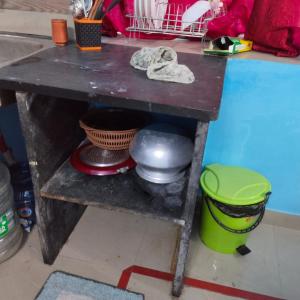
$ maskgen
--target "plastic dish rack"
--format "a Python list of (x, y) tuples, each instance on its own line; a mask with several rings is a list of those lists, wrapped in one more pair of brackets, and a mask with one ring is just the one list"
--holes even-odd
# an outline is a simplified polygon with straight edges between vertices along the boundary
[[(224, 5), (221, 1), (217, 9), (211, 9), (196, 21), (183, 30), (182, 29), (182, 17), (184, 13), (191, 5), (175, 4), (168, 4), (167, 1), (156, 2), (156, 13), (153, 17), (148, 17), (144, 15), (139, 12), (134, 12), (134, 15), (126, 15), (130, 20), (130, 26), (126, 29), (133, 33), (160, 34), (181, 36), (184, 37), (193, 37), (204, 38), (208, 30), (207, 28), (208, 22), (218, 17), (224, 16), (226, 13), (226, 9)], [(162, 19), (159, 15), (159, 11), (166, 11), (165, 15)], [(145, 2), (151, 0), (144, 0)]]

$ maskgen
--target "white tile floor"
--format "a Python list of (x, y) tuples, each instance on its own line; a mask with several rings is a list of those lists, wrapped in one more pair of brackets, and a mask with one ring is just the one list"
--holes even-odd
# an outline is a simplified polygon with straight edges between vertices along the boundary
[[(0, 299), (11, 300), (32, 300), (37, 293), (50, 273), (57, 269), (115, 285), (117, 285), (122, 270), (134, 264), (157, 269), (161, 271), (170, 272), (171, 263), (177, 232), (176, 226), (165, 222), (90, 207), (86, 211), (70, 238), (60, 253), (53, 266), (43, 265), (39, 248), (37, 230), (33, 231), (20, 251), (11, 259), (0, 265)], [(189, 277), (222, 284), (291, 300), (300, 300), (300, 261), (298, 257), (300, 250), (300, 232), (294, 230), (262, 224), (251, 237), (248, 244), (254, 252), (244, 257), (218, 254), (208, 249), (201, 243), (195, 230), (191, 244), (191, 251), (188, 263), (187, 273)], [(130, 280), (128, 288), (135, 291), (144, 293), (147, 300), (166, 300), (173, 299), (170, 295), (171, 283), (134, 274)], [(194, 288), (186, 287), (180, 299), (186, 300), (203, 299), (217, 300), (237, 299)]]

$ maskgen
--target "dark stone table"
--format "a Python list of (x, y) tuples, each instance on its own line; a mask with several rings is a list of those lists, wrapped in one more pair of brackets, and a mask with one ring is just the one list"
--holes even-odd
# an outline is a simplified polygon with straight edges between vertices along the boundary
[[(170, 221), (178, 225), (180, 229), (180, 238), (176, 252), (176, 267), (173, 285), (173, 295), (180, 296), (183, 285), (184, 272), (196, 203), (203, 156), (209, 122), (216, 119), (219, 111), (226, 64), (226, 59), (217, 57), (206, 57), (199, 55), (178, 53), (179, 63), (185, 64), (195, 73), (196, 81), (189, 85), (148, 80), (145, 72), (133, 69), (129, 64), (130, 57), (137, 48), (112, 45), (104, 45), (102, 52), (81, 52), (73, 45), (61, 48), (51, 48), (0, 69), (0, 88), (17, 91), (17, 100), (22, 127), (26, 142), (28, 157), (31, 168), (35, 191), (37, 219), (42, 252), (45, 263), (52, 264), (57, 255), (88, 205), (123, 211), (127, 211)], [(80, 174), (70, 166), (68, 159), (70, 154), (85, 137), (79, 127), (78, 120), (87, 110), (90, 103), (100, 103), (113, 106), (195, 119), (197, 123), (195, 134), (195, 149), (187, 185), (185, 202), (180, 210), (172, 211), (152, 205), (150, 196), (146, 194), (135, 184), (133, 172), (111, 177), (96, 177)]]

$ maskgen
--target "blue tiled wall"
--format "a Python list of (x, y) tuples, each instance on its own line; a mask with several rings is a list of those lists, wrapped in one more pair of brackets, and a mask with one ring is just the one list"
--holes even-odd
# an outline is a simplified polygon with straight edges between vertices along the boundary
[(258, 171), (265, 175), (272, 183), (273, 191), (268, 208), (275, 211), (284, 212), (300, 215), (300, 65), (285, 64), (262, 61), (241, 60), (231, 59), (228, 63), (222, 101), (222, 105), (218, 121), (211, 124), (206, 148), (205, 163), (217, 162), (248, 167)]

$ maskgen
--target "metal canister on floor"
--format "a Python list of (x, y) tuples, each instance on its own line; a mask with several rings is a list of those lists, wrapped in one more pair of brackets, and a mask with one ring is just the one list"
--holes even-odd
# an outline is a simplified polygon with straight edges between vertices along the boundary
[(8, 168), (4, 164), (0, 162), (0, 263), (4, 261), (16, 253), (20, 246), (22, 242), (23, 232), (20, 226), (14, 207), (13, 189), (10, 183), (10, 174)]

